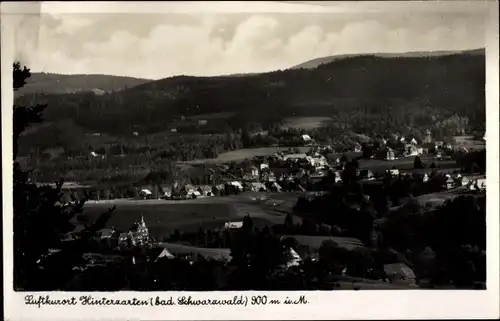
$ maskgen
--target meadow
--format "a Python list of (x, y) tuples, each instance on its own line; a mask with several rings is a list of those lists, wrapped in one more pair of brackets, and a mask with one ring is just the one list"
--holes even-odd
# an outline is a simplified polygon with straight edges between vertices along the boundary
[(204, 248), (182, 245), (183, 244), (161, 242), (154, 245), (157, 248), (164, 248), (171, 253), (177, 255), (181, 255), (198, 254), (210, 259), (211, 258), (222, 260), (231, 261), (231, 250), (228, 248)]
[(236, 112), (222, 112), (218, 113), (209, 113), (198, 115), (186, 117), (186, 119), (191, 120), (221, 120), (228, 119), (235, 116)]
[[(260, 148), (252, 148), (240, 149), (228, 152), (221, 153), (217, 158), (207, 159), (200, 159), (189, 161), (183, 163), (190, 164), (213, 163), (222, 163), (236, 161), (242, 161), (246, 159), (251, 159), (257, 156), (270, 156), (277, 152), (282, 151), (288, 151), (289, 147), (264, 147)], [(310, 150), (310, 147), (298, 147), (301, 152), (305, 153)]]
[[(380, 159), (360, 159), (359, 164), (361, 169), (368, 169), (374, 172), (382, 172), (389, 169), (392, 169), (394, 166), (401, 171), (414, 171), (414, 165), (415, 157), (412, 156), (398, 159), (391, 161)], [(420, 159), (424, 164), (426, 168), (424, 171), (429, 171), (430, 164), (434, 163), (438, 169), (449, 169), (457, 167), (456, 160), (438, 160), (430, 156), (421, 156)]]
[(486, 148), (486, 143), (484, 140), (474, 139), (469, 139), (471, 140), (466, 140), (462, 142), (458, 143), (452, 143), (453, 148), (465, 148), (470, 151), (475, 150), (482, 150)]
[[(221, 229), (226, 221), (242, 221), (244, 216), (248, 214), (252, 217), (255, 226), (259, 227), (270, 226), (283, 223), (286, 213), (290, 211), (297, 198), (295, 193), (281, 193), (277, 195), (270, 193), (243, 193), (236, 196), (214, 197), (180, 201), (156, 200), (120, 200), (86, 204), (84, 209), (84, 213), (90, 221), (94, 221), (100, 214), (116, 204), (116, 208), (107, 224), (108, 228), (114, 227), (121, 231), (127, 231), (134, 222), (138, 222), (142, 214), (151, 235), (159, 239), (172, 233), (177, 229), (183, 232), (196, 232), (200, 227), (206, 229)], [(300, 218), (295, 217), (295, 222), (301, 222)]]
[(300, 245), (308, 246), (313, 249), (317, 250), (320, 248), (324, 241), (331, 241), (335, 242), (338, 246), (350, 250), (354, 250), (365, 246), (359, 240), (355, 238), (345, 237), (323, 236), (296, 235), (281, 235), (286, 238), (294, 238)]
[[(182, 162), (182, 164), (191, 165), (225, 163), (242, 161), (246, 159), (252, 159), (257, 156), (270, 156), (279, 151), (287, 151), (289, 147), (263, 147), (261, 148), (253, 148), (241, 149), (220, 154), (217, 158), (207, 159), (199, 159)], [(361, 169), (368, 169), (374, 172), (384, 172), (385, 170), (392, 169), (394, 166), (402, 171), (413, 171), (415, 156), (396, 159), (397, 160), (389, 161), (382, 159), (360, 159), (359, 164)], [(438, 160), (430, 156), (421, 156), (420, 158), (427, 168), (433, 163), (440, 169), (448, 169), (457, 167), (455, 160)], [(329, 154), (326, 156), (329, 162), (334, 163), (336, 158), (341, 158), (344, 154), (350, 160), (354, 158), (361, 157), (362, 153), (360, 152), (347, 152), (342, 154)], [(301, 153), (307, 153), (310, 149), (310, 147), (298, 147)]]
[(283, 129), (289, 129), (291, 128), (308, 130), (318, 128), (323, 126), (325, 122), (326, 122), (332, 119), (329, 117), (289, 117), (284, 119), (284, 124), (280, 127)]

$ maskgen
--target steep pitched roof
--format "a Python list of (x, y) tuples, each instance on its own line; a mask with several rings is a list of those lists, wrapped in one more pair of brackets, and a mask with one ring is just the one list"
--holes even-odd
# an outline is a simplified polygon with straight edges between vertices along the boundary
[(159, 254), (155, 261), (159, 260), (157, 259), (166, 258), (170, 259), (174, 258), (174, 256), (173, 254), (169, 252), (167, 248), (163, 248), (162, 252)]
[(409, 268), (406, 264), (402, 263), (392, 263), (394, 264), (390, 264), (384, 265), (384, 270), (386, 274), (389, 278), (402, 278), (406, 280), (411, 279), (415, 279), (416, 277), (412, 269)]
[(200, 187), (199, 185), (199, 190), (203, 191), (204, 192), (210, 192), (212, 191), (212, 187), (208, 185), (201, 185)]

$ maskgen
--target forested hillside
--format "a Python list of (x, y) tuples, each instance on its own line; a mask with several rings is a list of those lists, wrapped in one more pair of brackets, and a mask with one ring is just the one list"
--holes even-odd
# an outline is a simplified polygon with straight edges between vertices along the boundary
[(16, 93), (16, 96), (21, 96), (27, 94), (39, 93), (54, 94), (63, 94), (85, 92), (92, 92), (98, 95), (109, 92), (126, 89), (149, 81), (151, 80), (137, 78), (105, 75), (66, 75), (47, 73), (33, 73), (27, 84)]
[[(379, 53), (372, 55), (377, 57), (388, 58), (404, 57), (408, 58), (413, 57), (413, 58), (447, 56), (460, 54), (473, 55), (484, 55), (484, 49), (478, 49), (476, 50), (452, 51), (444, 51), (422, 52), (421, 51), (402, 53)], [(330, 63), (337, 60), (342, 59), (355, 57), (357, 55), (349, 54), (339, 55), (323, 57), (310, 60), (293, 67), (292, 69), (310, 69), (315, 68), (322, 64)]]
[[(73, 119), (76, 124), (86, 129), (104, 133), (123, 134), (138, 130), (142, 132), (158, 132), (166, 129), (181, 116), (190, 116), (210, 113), (231, 112), (233, 117), (225, 120), (227, 126), (238, 127), (248, 122), (264, 123), (291, 115), (314, 116), (332, 116), (354, 124), (372, 124), (386, 129), (390, 126), (429, 126), (435, 122), (435, 117), (457, 113), (468, 117), (470, 126), (484, 126), (485, 116), (485, 59), (484, 50), (441, 56), (413, 57), (381, 57), (372, 55), (348, 57), (325, 64), (313, 69), (294, 69), (254, 75), (223, 77), (197, 77), (179, 76), (145, 83), (125, 90), (99, 95), (92, 93), (62, 94), (30, 94), (19, 98), (20, 104), (46, 103), (50, 106), (44, 114), (46, 121), (58, 121), (64, 119)], [(377, 130), (377, 128), (365, 128), (365, 130)]]

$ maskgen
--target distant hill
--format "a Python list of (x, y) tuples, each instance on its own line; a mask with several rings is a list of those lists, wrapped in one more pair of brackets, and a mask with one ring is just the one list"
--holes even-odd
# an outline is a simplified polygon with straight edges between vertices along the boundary
[(151, 80), (137, 78), (105, 75), (95, 75), (91, 74), (87, 75), (67, 75), (47, 73), (33, 73), (27, 84), (16, 93), (17, 96), (34, 93), (59, 94), (63, 94), (83, 92), (93, 92), (97, 95), (101, 95), (108, 92), (130, 88), (147, 82)]
[(389, 58), (393, 58), (402, 57), (406, 58), (411, 57), (415, 58), (418, 57), (428, 57), (447, 56), (460, 54), (463, 55), (484, 55), (485, 53), (484, 49), (475, 49), (477, 50), (454, 51), (435, 51), (429, 52), (421, 51), (401, 53), (384, 53), (362, 54), (355, 55), (351, 54), (339, 55), (324, 57), (313, 59), (293, 67), (290, 69), (312, 69), (324, 64), (343, 59), (364, 56), (369, 56)]
[[(43, 116), (49, 121), (64, 119), (73, 119), (77, 125), (92, 131), (114, 133), (138, 131), (143, 132), (158, 132), (172, 127), (176, 119), (205, 114), (226, 113), (232, 116), (218, 122), (209, 120), (208, 125), (213, 125), (214, 130), (223, 130), (225, 126), (240, 127), (249, 122), (264, 123), (290, 116), (346, 116), (337, 119), (348, 120), (361, 131), (372, 130), (374, 125), (387, 128), (387, 122), (403, 125), (432, 126), (436, 123), (430, 114), (455, 113), (470, 117), (470, 123), (485, 123), (485, 50), (474, 50), (461, 52), (411, 53), (394, 57), (394, 54), (360, 55), (328, 58), (328, 62), (316, 63), (317, 67), (283, 70), (261, 74), (208, 77), (177, 76), (153, 81), (133, 80), (136, 86), (120, 91), (98, 95), (93, 93), (29, 95), (17, 99), (20, 104), (37, 102), (49, 104)], [(123, 82), (117, 81), (115, 88), (124, 88)], [(103, 88), (93, 84), (85, 88)]]

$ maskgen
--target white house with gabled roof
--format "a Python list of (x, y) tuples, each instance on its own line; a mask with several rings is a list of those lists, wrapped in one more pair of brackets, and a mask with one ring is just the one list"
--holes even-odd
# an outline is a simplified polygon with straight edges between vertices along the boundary
[(312, 140), (310, 136), (306, 134), (302, 135), (301, 134), (301, 138), (302, 142), (307, 143), (313, 142), (312, 141)]
[(304, 153), (300, 153), (298, 154), (289, 154), (284, 156), (284, 161), (297, 161), (301, 159), (306, 159), (308, 156)]
[(159, 254), (155, 261), (155, 262), (159, 260), (163, 258), (172, 259), (176, 257), (171, 253), (169, 252), (167, 248), (163, 248), (162, 252)]
[(243, 224), (243, 221), (231, 222), (233, 221), (229, 221), (224, 223), (224, 229), (237, 229), (242, 228)]

